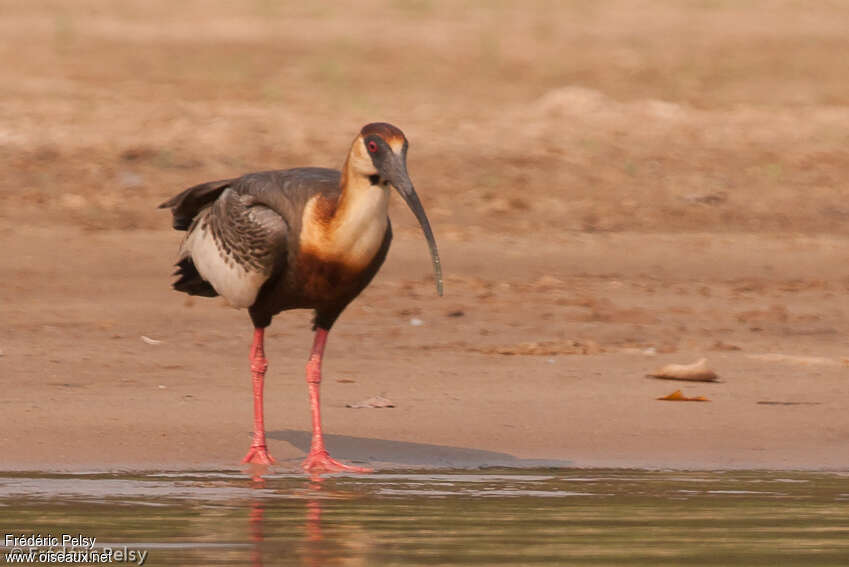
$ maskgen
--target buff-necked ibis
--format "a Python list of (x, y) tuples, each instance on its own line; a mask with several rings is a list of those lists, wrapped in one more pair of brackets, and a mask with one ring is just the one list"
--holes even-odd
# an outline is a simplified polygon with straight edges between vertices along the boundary
[(235, 307), (247, 308), (255, 328), (250, 355), (254, 397), (254, 438), (244, 462), (269, 464), (274, 462), (268, 452), (263, 421), (263, 385), (267, 364), (264, 352), (264, 331), (275, 315), (285, 310), (304, 308), (314, 310), (314, 342), (306, 369), (312, 419), (312, 439), (310, 451), (302, 467), (307, 471), (366, 471), (331, 459), (326, 449), (322, 434), (319, 395), (322, 358), (329, 330), (347, 305), (368, 285), (386, 258), (393, 232), (388, 217), (389, 187), (395, 187), (417, 217), (430, 248), (438, 293), (442, 295), (442, 277), (437, 247), (426, 215), (405, 167), (408, 142), (402, 131), (388, 123), (368, 123), (354, 140), (342, 170), (308, 167), (252, 173), (237, 178), (205, 183), (187, 189), (159, 207), (172, 209), (174, 229), (188, 231), (180, 247), (174, 289), (191, 295), (222, 296)]

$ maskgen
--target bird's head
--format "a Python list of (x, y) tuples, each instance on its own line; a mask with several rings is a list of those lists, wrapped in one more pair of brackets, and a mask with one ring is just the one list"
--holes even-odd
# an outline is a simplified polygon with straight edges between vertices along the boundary
[(385, 187), (390, 185), (397, 190), (417, 218), (429, 245), (436, 279), (437, 291), (441, 297), (443, 287), (440, 261), (436, 244), (428, 219), (407, 172), (406, 159), (409, 144), (404, 134), (399, 128), (387, 123), (370, 123), (363, 127), (352, 147), (349, 157), (349, 166), (352, 173), (368, 180), (369, 185)]

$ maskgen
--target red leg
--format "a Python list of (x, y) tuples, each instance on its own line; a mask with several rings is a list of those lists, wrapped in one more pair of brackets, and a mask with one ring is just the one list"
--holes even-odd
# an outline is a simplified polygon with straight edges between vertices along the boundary
[(265, 436), (263, 413), (263, 387), (264, 377), (268, 364), (264, 354), (263, 344), (264, 334), (264, 328), (256, 328), (250, 353), (254, 398), (254, 436), (252, 444), (248, 453), (242, 463), (273, 464), (274, 460), (268, 453)]
[(324, 444), (321, 423), (319, 389), (321, 378), (321, 364), (328, 333), (327, 329), (317, 328), (311, 355), (306, 368), (306, 376), (310, 399), (313, 435), (310, 452), (303, 464), (303, 469), (308, 472), (372, 472), (371, 469), (346, 465), (331, 458)]

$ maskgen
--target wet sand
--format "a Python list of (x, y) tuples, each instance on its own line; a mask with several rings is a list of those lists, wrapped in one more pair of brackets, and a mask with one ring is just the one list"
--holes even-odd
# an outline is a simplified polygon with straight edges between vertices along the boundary
[[(329, 448), (338, 458), (369, 462), (377, 467), (580, 466), (707, 468), (836, 469), (849, 468), (849, 369), (845, 310), (849, 281), (838, 258), (848, 243), (835, 238), (680, 235), (579, 235), (544, 244), (517, 238), (470, 242), (443, 240), (447, 295), (435, 297), (424, 242), (402, 233), (374, 284), (345, 312), (330, 336), (322, 391)], [(247, 359), (251, 328), (248, 316), (216, 299), (190, 298), (169, 289), (170, 266), (180, 235), (166, 231), (104, 232), (16, 228), (0, 227), (5, 247), (19, 252), (0, 259), (4, 324), (0, 333), (0, 367), (5, 385), (0, 440), (4, 470), (59, 470), (236, 468), (250, 441), (251, 393)], [(296, 469), (309, 444), (309, 418), (303, 367), (311, 340), (308, 312), (292, 312), (276, 317), (268, 335), (267, 423), (271, 451), (281, 470)], [(669, 362), (689, 362), (704, 356), (721, 377), (719, 383), (686, 383), (645, 378), (645, 374)], [(377, 395), (393, 400), (395, 408), (354, 410), (344, 405)], [(678, 389), (710, 398), (710, 403), (665, 402), (655, 399)]]

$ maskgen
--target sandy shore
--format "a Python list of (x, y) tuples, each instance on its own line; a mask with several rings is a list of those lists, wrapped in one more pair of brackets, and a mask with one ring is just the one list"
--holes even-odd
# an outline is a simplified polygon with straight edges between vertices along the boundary
[[(849, 324), (845, 317), (849, 279), (839, 254), (849, 243), (835, 238), (746, 236), (580, 235), (545, 244), (517, 238), (442, 242), (447, 277), (445, 298), (434, 297), (424, 242), (401, 234), (376, 282), (348, 309), (330, 336), (323, 393), (329, 448), (336, 457), (386, 467), (570, 466), (708, 468), (849, 469)], [(0, 226), (3, 249), (17, 252), (0, 257), (2, 313), (0, 371), (4, 385), (0, 439), (4, 470), (68, 470), (236, 468), (250, 441), (251, 396), (246, 354), (251, 332), (248, 316), (215, 300), (190, 299), (169, 289), (170, 264), (180, 235), (170, 232), (87, 232), (76, 229), (20, 229)], [(303, 367), (310, 346), (309, 313), (296, 311), (276, 318), (268, 339), (267, 423), (271, 450), (281, 470), (296, 469), (309, 444), (309, 421)], [(693, 384), (648, 379), (644, 374), (668, 362), (689, 362), (705, 356), (722, 381)], [(397, 405), (386, 409), (349, 409), (344, 404), (383, 394)], [(663, 402), (655, 399), (680, 388), (686, 394), (708, 396), (710, 403)]]
[[(0, 433), (0, 470), (236, 469), (251, 440), (250, 318), (216, 300), (192, 299), (169, 289), (179, 235), (156, 205), (189, 185), (261, 170), (309, 165), (339, 167), (361, 126), (383, 120), (401, 127), (410, 141), (409, 169), (443, 253), (446, 296), (435, 297), (426, 246), (411, 214), (396, 197), (389, 209), (397, 235), (387, 264), (367, 291), (344, 313), (329, 338), (323, 395), (328, 443), (335, 456), (385, 466), (605, 466), (628, 467), (849, 469), (849, 138), (849, 97), (845, 77), (847, 3), (751, 2), (479, 2), (367, 0), (352, 12), (348, 3), (195, 2), (77, 0), (76, 2), (4, 2), (0, 51)], [(308, 312), (277, 317), (268, 334), (267, 422), (272, 450), (282, 469), (296, 469), (307, 448), (309, 421), (304, 366), (311, 342)], [(704, 359), (721, 375), (719, 384), (678, 384), (644, 377), (662, 365)], [(378, 395), (391, 399), (394, 409), (352, 409), (344, 406)], [(657, 401), (678, 388), (709, 403)]]

